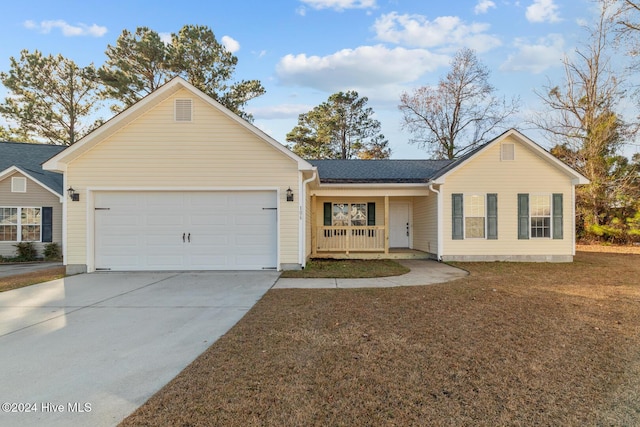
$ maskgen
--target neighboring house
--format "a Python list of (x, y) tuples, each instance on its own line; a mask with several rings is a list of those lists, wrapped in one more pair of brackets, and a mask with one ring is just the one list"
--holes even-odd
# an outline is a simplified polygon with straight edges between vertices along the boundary
[(54, 145), (0, 142), (0, 256), (11, 257), (16, 255), (16, 243), (21, 242), (34, 242), (39, 255), (43, 256), (44, 247), (48, 242), (62, 243), (63, 176), (58, 173), (42, 170), (42, 163), (62, 151), (66, 147)]
[(177, 77), (44, 164), (45, 169), (64, 173), (65, 188), (72, 186), (80, 196), (78, 202), (65, 198), (67, 229), (65, 240), (65, 262), (69, 272), (108, 270), (180, 270), (287, 269), (304, 267), (309, 257), (401, 257), (406, 254), (448, 260), (504, 260), (571, 261), (574, 253), (574, 187), (589, 181), (518, 132), (512, 129), (457, 161), (408, 160), (342, 161), (305, 161), (254, 126), (245, 121), (182, 79)]

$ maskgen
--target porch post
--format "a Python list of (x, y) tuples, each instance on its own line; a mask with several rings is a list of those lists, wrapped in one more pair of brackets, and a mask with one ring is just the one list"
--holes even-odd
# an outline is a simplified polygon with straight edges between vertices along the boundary
[(311, 195), (311, 215), (310, 219), (311, 235), (311, 251), (312, 255), (317, 255), (317, 230), (316, 213), (317, 203), (316, 199), (316, 195)]
[(390, 230), (389, 223), (389, 196), (385, 195), (384, 201), (385, 205), (384, 210), (384, 220), (385, 234), (384, 249), (384, 253), (387, 254), (389, 253), (389, 228)]

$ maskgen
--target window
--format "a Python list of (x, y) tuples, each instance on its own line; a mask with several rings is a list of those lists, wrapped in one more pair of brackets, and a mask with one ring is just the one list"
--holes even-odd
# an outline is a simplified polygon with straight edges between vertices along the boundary
[(530, 199), (531, 235), (532, 238), (551, 238), (551, 199), (550, 195), (531, 195)]
[(465, 227), (465, 238), (485, 238), (485, 199), (484, 195), (466, 195), (464, 199)]
[(543, 238), (563, 239), (563, 194), (558, 193), (556, 194), (546, 194), (542, 195), (538, 194), (518, 194), (518, 239)]
[(367, 203), (343, 204), (333, 203), (332, 226), (367, 226)]
[(17, 241), (18, 217), (17, 208), (0, 208), (0, 241)]
[(14, 208), (2, 207), (0, 210), (0, 241), (31, 241), (36, 242), (41, 241), (42, 221), (41, 214), (43, 208)]
[(26, 192), (27, 182), (26, 178), (24, 177), (12, 177), (11, 184), (11, 191), (14, 192), (18, 193), (22, 193)]
[(493, 240), (498, 239), (498, 195), (493, 193), (474, 195), (452, 194), (452, 240), (462, 240), (466, 238), (484, 238)]

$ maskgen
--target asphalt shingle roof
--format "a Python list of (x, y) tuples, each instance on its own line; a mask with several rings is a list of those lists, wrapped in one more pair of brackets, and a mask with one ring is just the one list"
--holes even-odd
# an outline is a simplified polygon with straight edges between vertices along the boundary
[(440, 171), (455, 161), (449, 160), (397, 160), (393, 159), (377, 160), (308, 160), (312, 165), (317, 167), (321, 183), (426, 183)]
[(7, 142), (0, 142), (0, 172), (1, 172), (12, 166), (16, 166), (62, 196), (63, 192), (63, 178), (62, 174), (42, 170), (42, 163), (67, 148), (66, 146)]

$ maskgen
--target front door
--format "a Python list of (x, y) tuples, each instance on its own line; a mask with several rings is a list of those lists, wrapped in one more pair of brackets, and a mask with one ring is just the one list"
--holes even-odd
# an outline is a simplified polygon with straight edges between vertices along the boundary
[(400, 202), (396, 203), (390, 203), (389, 210), (389, 247), (394, 248), (408, 248), (410, 245), (410, 240), (409, 236), (410, 232), (409, 213), (409, 204)]

